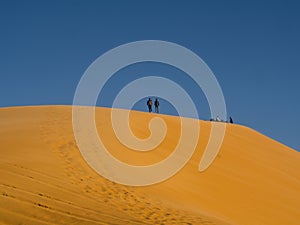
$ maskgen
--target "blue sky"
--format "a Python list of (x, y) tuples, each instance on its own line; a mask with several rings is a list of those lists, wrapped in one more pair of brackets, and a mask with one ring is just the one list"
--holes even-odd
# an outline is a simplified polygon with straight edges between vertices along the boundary
[[(107, 51), (122, 44), (133, 41), (154, 39), (174, 42), (192, 50), (202, 58), (213, 71), (222, 88), (226, 102), (228, 115), (232, 116), (236, 122), (249, 126), (295, 149), (300, 150), (299, 132), (300, 116), (299, 91), (300, 69), (299, 65), (300, 53), (300, 4), (296, 1), (93, 1), (0, 1), (0, 74), (1, 78), (0, 87), (1, 92), (0, 107), (27, 105), (71, 104), (76, 87), (85, 70), (95, 59)], [(199, 98), (197, 105), (201, 119), (208, 119), (210, 114), (206, 100), (202, 92), (183, 72), (159, 63), (146, 63), (142, 65), (132, 65), (116, 73), (108, 87), (103, 89), (103, 97), (99, 98), (98, 105), (110, 106), (118, 89), (131, 80), (152, 73), (167, 76), (187, 88), (192, 96)], [(175, 114), (174, 109), (167, 103), (162, 101), (162, 113)], [(146, 111), (143, 99), (135, 105), (135, 109)]]

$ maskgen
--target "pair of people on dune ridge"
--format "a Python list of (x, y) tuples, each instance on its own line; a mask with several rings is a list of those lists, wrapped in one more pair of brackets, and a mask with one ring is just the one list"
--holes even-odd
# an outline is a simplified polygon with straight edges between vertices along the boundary
[[(156, 98), (154, 103), (155, 109), (155, 113), (159, 113), (159, 103), (158, 98)], [(148, 109), (151, 114), (152, 111), (152, 100), (150, 97), (147, 101), (147, 103)]]

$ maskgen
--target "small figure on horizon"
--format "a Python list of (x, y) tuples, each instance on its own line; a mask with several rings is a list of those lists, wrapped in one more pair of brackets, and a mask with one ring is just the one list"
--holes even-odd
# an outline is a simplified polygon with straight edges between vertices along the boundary
[(231, 116), (230, 119), (230, 121), (228, 121), (232, 124), (233, 124), (233, 120)]
[(217, 122), (221, 122), (221, 120), (219, 116), (217, 116), (216, 119)]
[(157, 98), (156, 99), (154, 103), (155, 107), (155, 112), (158, 113), (159, 113), (159, 102)]
[(148, 109), (151, 114), (152, 111), (152, 100), (150, 97), (147, 102)]

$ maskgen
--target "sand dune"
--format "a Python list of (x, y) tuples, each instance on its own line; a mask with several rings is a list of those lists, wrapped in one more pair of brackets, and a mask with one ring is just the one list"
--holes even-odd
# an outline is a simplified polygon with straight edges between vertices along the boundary
[[(209, 169), (201, 173), (197, 169), (209, 137), (211, 122), (200, 121), (201, 131), (196, 151), (190, 161), (178, 174), (159, 184), (143, 187), (133, 187), (117, 184), (102, 177), (88, 166), (77, 147), (72, 130), (72, 108), (68, 106), (41, 106), (39, 107), (16, 107), (0, 109), (0, 224), (144, 224), (212, 224), (221, 225), (230, 224), (253, 225), (298, 225), (300, 220), (300, 153), (293, 150), (247, 127), (228, 124), (223, 145), (216, 159)], [(110, 121), (110, 109), (97, 108), (96, 113), (97, 128), (105, 144), (116, 158), (135, 165), (145, 165), (157, 162), (168, 156), (174, 147), (180, 134), (180, 120), (173, 116), (159, 115), (165, 122), (168, 128), (165, 139), (155, 150), (148, 152), (131, 151), (121, 144), (114, 136)], [(141, 138), (149, 137), (148, 122), (154, 116), (147, 113), (132, 111), (130, 115), (132, 129), (135, 135)]]

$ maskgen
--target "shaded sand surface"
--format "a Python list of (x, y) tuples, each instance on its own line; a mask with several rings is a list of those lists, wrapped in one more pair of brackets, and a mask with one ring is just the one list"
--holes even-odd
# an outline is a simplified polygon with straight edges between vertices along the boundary
[[(298, 225), (300, 220), (300, 153), (293, 150), (247, 127), (228, 124), (223, 145), (216, 159), (209, 169), (201, 173), (197, 169), (209, 137), (211, 122), (200, 121), (200, 137), (195, 153), (186, 166), (176, 175), (164, 182), (146, 187), (129, 187), (106, 180), (88, 166), (77, 147), (72, 130), (72, 108), (68, 106), (40, 106), (38, 107), (16, 107), (0, 109), (0, 224), (146, 224), (190, 224), (223, 225), (227, 224), (256, 225)], [(135, 165), (148, 165), (159, 161), (167, 157), (175, 147), (180, 136), (180, 121), (178, 117), (159, 115), (165, 122), (168, 129), (165, 139), (157, 148), (149, 152), (131, 151), (121, 144), (114, 136), (110, 121), (110, 108), (96, 108), (96, 120), (98, 131), (105, 144), (116, 158)], [(144, 138), (149, 137), (148, 123), (154, 115), (146, 113), (131, 111), (130, 122), (132, 130), (137, 137)]]

